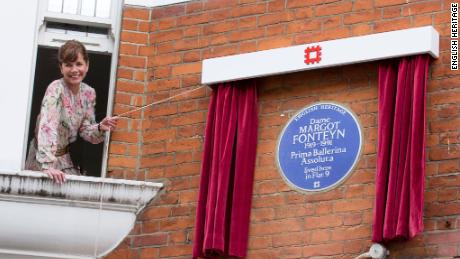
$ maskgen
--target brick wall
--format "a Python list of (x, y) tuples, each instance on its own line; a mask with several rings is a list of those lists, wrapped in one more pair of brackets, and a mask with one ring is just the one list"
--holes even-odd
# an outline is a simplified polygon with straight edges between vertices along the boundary
[[(458, 73), (449, 70), (450, 1), (362, 0), (209, 0), (197, 1), (151, 9), (128, 7), (124, 9), (115, 104), (115, 114), (192, 89), (200, 86), (201, 60), (208, 58), (414, 27), (433, 25), (441, 35), (441, 56), (431, 64), (428, 86), (427, 113), (427, 161), (425, 202), (425, 232), (409, 242), (396, 243), (389, 246), (393, 258), (408, 255), (423, 257), (460, 255), (460, 142), (460, 78)], [(367, 63), (263, 78), (258, 79), (259, 91), (259, 114), (260, 122), (249, 245), (249, 258), (306, 258), (316, 256), (331, 256), (335, 258), (351, 258), (368, 250), (370, 245), (376, 157), (377, 127), (377, 63)], [(196, 207), (204, 129), (210, 90), (202, 88), (191, 93), (133, 114), (131, 119), (122, 120), (120, 128), (113, 134), (110, 148), (109, 169), (111, 177), (164, 182), (166, 187), (155, 201), (145, 209), (131, 234), (108, 258), (190, 258)], [(332, 100), (349, 106), (358, 116), (363, 128), (365, 142), (362, 156), (354, 173), (339, 187), (324, 193), (309, 195), (301, 194), (290, 189), (278, 173), (274, 157), (277, 138), (288, 119), (299, 109), (314, 102)]]

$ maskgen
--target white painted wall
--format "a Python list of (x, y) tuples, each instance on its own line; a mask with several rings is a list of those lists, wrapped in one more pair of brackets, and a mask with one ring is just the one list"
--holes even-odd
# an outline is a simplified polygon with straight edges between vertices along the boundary
[(2, 1), (2, 6), (0, 9), (0, 31), (2, 35), (0, 42), (0, 134), (0, 169), (16, 170), (20, 170), (22, 165), (25, 136), (28, 108), (29, 89), (31, 88), (32, 72), (35, 59), (34, 55), (35, 51), (34, 47), (37, 10), (38, 1), (22, 0), (8, 1)]

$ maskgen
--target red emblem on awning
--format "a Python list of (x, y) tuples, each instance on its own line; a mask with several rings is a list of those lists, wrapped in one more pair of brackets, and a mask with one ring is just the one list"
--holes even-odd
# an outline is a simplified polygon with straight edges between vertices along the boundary
[(317, 45), (315, 46), (310, 46), (305, 49), (305, 61), (304, 61), (306, 65), (315, 64), (313, 63), (318, 63), (321, 61), (321, 57), (322, 53), (321, 50), (322, 50), (321, 46)]

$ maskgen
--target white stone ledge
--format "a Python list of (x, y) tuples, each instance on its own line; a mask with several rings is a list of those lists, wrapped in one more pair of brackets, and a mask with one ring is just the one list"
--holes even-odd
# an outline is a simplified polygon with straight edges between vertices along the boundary
[(136, 217), (140, 212), (157, 194), (164, 187), (162, 183), (143, 182), (119, 179), (114, 179), (78, 176), (68, 175), (64, 184), (56, 184), (43, 173), (30, 171), (10, 172), (0, 171), (0, 205), (2, 209), (0, 216), (0, 258), (4, 259), (29, 258), (97, 258), (111, 252), (128, 235), (135, 223)]
[(81, 205), (85, 207), (92, 206), (108, 206), (114, 209), (125, 207), (135, 210), (135, 213), (149, 202), (163, 186), (163, 183), (144, 182), (120, 179), (103, 178), (67, 175), (65, 184), (55, 184), (45, 173), (29, 171), (13, 172), (0, 172), (0, 200), (6, 199), (24, 202), (43, 203), (45, 199), (52, 203), (68, 204), (69, 206)]

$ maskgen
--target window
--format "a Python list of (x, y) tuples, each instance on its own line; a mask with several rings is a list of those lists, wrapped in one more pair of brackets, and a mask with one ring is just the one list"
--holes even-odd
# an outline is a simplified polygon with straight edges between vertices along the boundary
[(118, 30), (121, 16), (121, 0), (116, 1), (106, 0), (40, 0), (39, 15), (38, 19), (41, 24), (39, 28), (38, 44), (45, 46), (58, 47), (64, 42), (71, 39), (75, 39), (84, 43), (89, 50), (100, 52), (108, 52), (112, 53), (116, 42), (114, 33)]
[[(114, 87), (117, 56), (111, 54), (115, 52), (118, 41), (119, 24), (121, 13), (121, 1), (99, 0), (40, 0), (38, 18), (39, 23), (36, 47), (35, 66), (32, 94), (30, 104), (27, 140), (27, 146), (34, 136), (34, 131), (42, 100), (47, 87), (52, 81), (61, 77), (57, 61), (57, 55), (58, 47), (68, 40), (75, 39), (83, 43), (89, 52), (90, 68), (84, 82), (93, 87), (96, 91), (97, 98), (96, 107), (96, 120), (100, 121), (109, 113), (112, 105), (112, 100), (110, 100)], [(72, 158), (80, 164), (83, 173), (90, 176), (104, 176), (107, 157), (105, 143), (94, 145), (79, 139), (72, 146)]]

